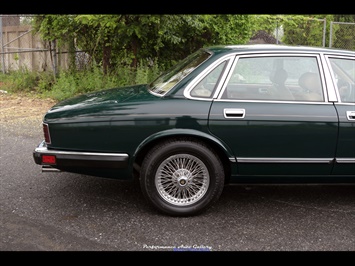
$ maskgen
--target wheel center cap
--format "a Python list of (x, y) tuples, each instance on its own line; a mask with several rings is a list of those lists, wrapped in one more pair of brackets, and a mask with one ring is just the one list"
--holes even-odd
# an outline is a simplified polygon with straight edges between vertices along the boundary
[(181, 186), (185, 186), (187, 183), (187, 177), (186, 176), (182, 176), (178, 178), (178, 184)]
[(174, 173), (175, 179), (176, 177), (177, 183), (181, 186), (186, 186), (188, 182), (191, 175), (191, 173), (188, 173), (190, 172), (184, 169), (180, 169), (178, 170)]

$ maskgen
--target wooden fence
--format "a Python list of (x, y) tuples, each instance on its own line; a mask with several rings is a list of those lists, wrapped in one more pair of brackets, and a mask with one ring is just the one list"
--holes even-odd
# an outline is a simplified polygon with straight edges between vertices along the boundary
[[(67, 68), (68, 59), (68, 55), (63, 53), (59, 54), (55, 53), (55, 49), (50, 50), (49, 43), (42, 41), (38, 35), (33, 33), (31, 26), (27, 25), (20, 26), (2, 26), (2, 40), (0, 40), (0, 68), (4, 72), (19, 70), (38, 71), (45, 71), (55, 69), (58, 67)], [(51, 60), (55, 57), (55, 61)]]

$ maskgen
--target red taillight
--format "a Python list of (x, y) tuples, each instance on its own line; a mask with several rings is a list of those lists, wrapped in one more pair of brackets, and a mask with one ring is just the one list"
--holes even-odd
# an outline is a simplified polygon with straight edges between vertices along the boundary
[(42, 155), (42, 163), (49, 164), (56, 164), (56, 157), (53, 155)]
[(51, 142), (50, 134), (49, 132), (49, 128), (48, 124), (43, 123), (43, 129), (44, 137), (46, 144), (50, 144)]

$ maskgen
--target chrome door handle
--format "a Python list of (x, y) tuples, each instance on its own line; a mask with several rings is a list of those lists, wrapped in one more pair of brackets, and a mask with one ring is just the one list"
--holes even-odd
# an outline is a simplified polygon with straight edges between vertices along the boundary
[(346, 112), (347, 116), (347, 119), (350, 120), (355, 120), (355, 111), (348, 111)]
[(227, 118), (244, 118), (245, 116), (245, 109), (228, 108), (225, 108), (224, 111), (224, 117)]

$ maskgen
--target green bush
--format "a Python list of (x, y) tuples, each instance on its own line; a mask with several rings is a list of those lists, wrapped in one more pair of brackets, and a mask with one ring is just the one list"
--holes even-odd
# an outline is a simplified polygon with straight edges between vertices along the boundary
[(138, 84), (143, 84), (151, 82), (160, 72), (158, 65), (150, 66), (139, 66), (136, 70), (128, 67), (118, 67), (112, 72), (105, 75), (102, 71), (100, 67), (93, 67), (88, 70), (76, 71), (62, 70), (56, 78), (52, 72), (13, 71), (7, 74), (0, 73), (0, 89), (3, 90), (14, 93), (34, 93), (41, 97), (48, 97), (58, 101), (60, 101), (79, 94), (117, 87)]
[(14, 71), (9, 74), (2, 74), (1, 79), (2, 80), (4, 80), (4, 90), (6, 90), (10, 92), (16, 92), (14, 93), (22, 92), (26, 93), (31, 91), (35, 89), (36, 86), (38, 81), (38, 77), (37, 73), (33, 72), (25, 71)]

